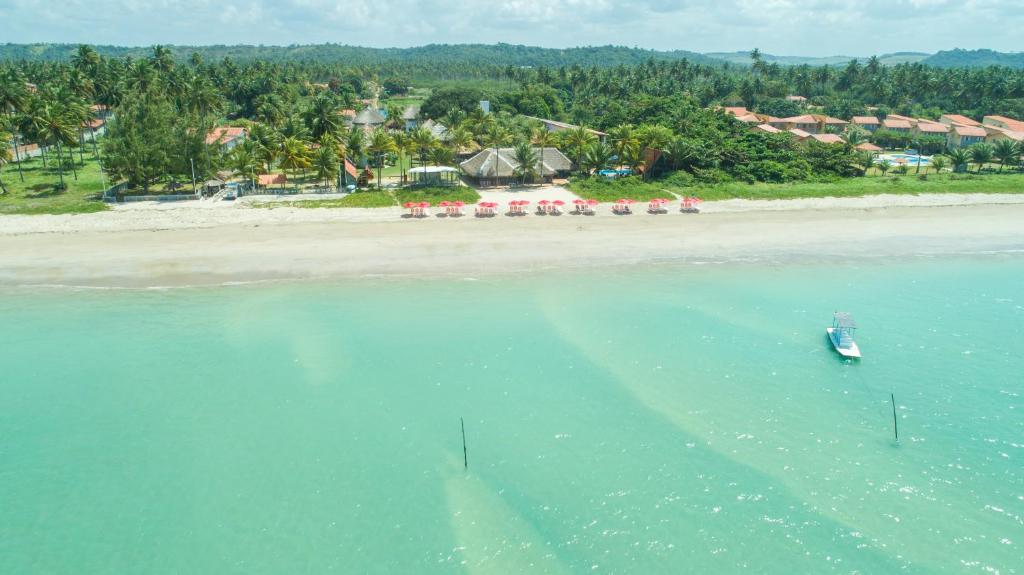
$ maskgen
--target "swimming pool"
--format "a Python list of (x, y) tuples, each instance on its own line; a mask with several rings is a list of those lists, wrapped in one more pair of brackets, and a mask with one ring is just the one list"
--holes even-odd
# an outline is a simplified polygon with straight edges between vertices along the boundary
[(877, 156), (875, 162), (880, 163), (887, 160), (894, 165), (898, 165), (917, 166), (919, 161), (921, 166), (925, 166), (931, 163), (931, 156), (920, 156), (912, 154), (902, 153), (890, 153)]

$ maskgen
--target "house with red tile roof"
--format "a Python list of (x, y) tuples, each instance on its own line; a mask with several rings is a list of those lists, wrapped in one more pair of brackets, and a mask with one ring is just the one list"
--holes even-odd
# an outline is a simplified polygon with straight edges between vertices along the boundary
[(247, 133), (245, 128), (237, 127), (224, 126), (215, 128), (206, 135), (205, 141), (206, 145), (218, 145), (222, 152), (228, 152), (240, 143), (245, 140)]
[(794, 128), (787, 131), (796, 136), (800, 140), (804, 140), (811, 137), (812, 134), (801, 129), (797, 128)]
[(988, 143), (994, 143), (1000, 140), (1010, 140), (1016, 142), (1020, 142), (1024, 141), (1024, 131), (1020, 131), (1012, 130), (992, 125), (983, 125), (982, 127), (987, 133), (985, 140)]
[(769, 133), (780, 133), (783, 131), (774, 127), (769, 124), (765, 123), (765, 124), (756, 125), (754, 129), (760, 130)]
[(954, 114), (943, 114), (938, 122), (949, 125), (976, 126), (981, 126), (981, 123), (962, 115)]
[(1009, 117), (993, 115), (983, 117), (982, 126), (992, 126), (1016, 132), (1024, 132), (1024, 121), (1017, 120)]
[(880, 127), (881, 123), (879, 119), (873, 116), (853, 116), (850, 122), (851, 124), (869, 132), (874, 132)]
[(842, 144), (846, 142), (838, 135), (834, 134), (812, 134), (811, 138), (821, 143), (830, 144)]
[(936, 136), (945, 137), (949, 130), (949, 126), (936, 122), (924, 120), (920, 120), (916, 123), (915, 130), (916, 133), (923, 136)]
[(818, 133), (824, 131), (818, 120), (814, 115), (806, 114), (785, 118), (777, 119), (769, 124), (781, 130), (799, 130), (808, 134)]
[(883, 150), (882, 148), (876, 145), (869, 142), (864, 142), (855, 146), (856, 149), (869, 152), (876, 153), (882, 152)]
[(898, 117), (887, 116), (882, 122), (882, 127), (887, 130), (895, 132), (905, 133), (909, 133), (913, 126), (910, 120)]
[(953, 125), (947, 135), (947, 147), (954, 148), (967, 147), (977, 143), (983, 142), (988, 134), (985, 129), (979, 126)]

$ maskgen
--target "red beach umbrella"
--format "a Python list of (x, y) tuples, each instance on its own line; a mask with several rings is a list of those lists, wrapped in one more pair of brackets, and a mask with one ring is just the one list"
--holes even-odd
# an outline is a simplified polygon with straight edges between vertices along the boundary
[(582, 199), (576, 199), (571, 202), (575, 205), (586, 205), (587, 203), (588, 202)]
[(538, 202), (538, 205), (545, 206), (549, 205), (552, 203), (550, 201), (546, 200), (542, 200)]
[(452, 202), (446, 201), (442, 201), (438, 204), (440, 208), (441, 207), (447, 207), (453, 204), (450, 203)]
[(418, 205), (418, 207), (425, 208), (430, 207), (430, 202), (420, 202)]
[(403, 204), (404, 209), (405, 208), (409, 208), (416, 207), (414, 206), (417, 205), (412, 202), (407, 202)]
[(451, 204), (452, 205), (456, 207), (463, 207), (465, 206), (464, 202), (460, 201), (456, 201)]
[(589, 206), (595, 206), (599, 204), (599, 202), (595, 199), (587, 199), (585, 203)]
[(518, 205), (525, 206), (531, 203), (529, 202), (531, 201), (526, 200), (520, 200)]
[(551, 203), (556, 206), (561, 206), (565, 205), (565, 202), (561, 200), (555, 200)]

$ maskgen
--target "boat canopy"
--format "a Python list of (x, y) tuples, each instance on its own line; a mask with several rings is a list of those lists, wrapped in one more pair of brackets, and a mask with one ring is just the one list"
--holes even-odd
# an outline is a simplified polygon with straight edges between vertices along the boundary
[(842, 328), (855, 329), (857, 326), (855, 321), (851, 315), (847, 312), (836, 312), (834, 315), (834, 323), (835, 327)]

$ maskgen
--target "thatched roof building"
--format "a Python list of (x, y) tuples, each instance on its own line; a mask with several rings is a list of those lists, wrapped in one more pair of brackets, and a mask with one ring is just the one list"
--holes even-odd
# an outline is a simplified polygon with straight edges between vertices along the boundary
[[(481, 185), (498, 185), (511, 182), (515, 176), (515, 172), (519, 165), (515, 158), (515, 152), (513, 148), (485, 148), (471, 158), (461, 163), (460, 166), (466, 176), (477, 181)], [(540, 148), (535, 146), (534, 151), (537, 157), (536, 173), (545, 179), (549, 179), (556, 175), (564, 175), (572, 169), (572, 162), (561, 152), (557, 148), (550, 147)]]

